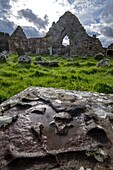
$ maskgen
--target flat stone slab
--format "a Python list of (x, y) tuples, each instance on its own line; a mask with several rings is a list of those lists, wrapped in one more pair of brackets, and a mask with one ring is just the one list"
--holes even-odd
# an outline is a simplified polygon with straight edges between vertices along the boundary
[(113, 148), (112, 144), (113, 140), (113, 128), (112, 130), (113, 122), (113, 94), (102, 94), (69, 90), (58, 89), (37, 87), (29, 87), (20, 93), (14, 96), (0, 105), (0, 168), (6, 170), (35, 170), (52, 169), (56, 170), (65, 169), (71, 170), (70, 169), (90, 168), (91, 170), (110, 169), (113, 165)]
[(57, 61), (37, 61), (33, 63), (38, 64), (39, 64), (46, 67), (58, 67), (59, 66), (59, 62)]

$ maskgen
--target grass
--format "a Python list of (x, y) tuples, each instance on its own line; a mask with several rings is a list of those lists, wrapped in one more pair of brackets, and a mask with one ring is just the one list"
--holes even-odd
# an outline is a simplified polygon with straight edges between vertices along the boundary
[[(88, 57), (84, 59), (83, 57), (72, 57), (72, 61), (69, 60), (62, 57), (46, 56), (42, 56), (42, 59), (46, 61), (59, 61), (59, 67), (44, 67), (40, 65), (35, 65), (32, 61), (32, 64), (18, 64), (18, 62), (17, 55), (10, 55), (8, 59), (7, 63), (0, 63), (0, 103), (21, 91), (30, 86), (52, 87), (56, 88), (60, 88), (74, 90), (90, 91), (94, 92), (109, 93), (113, 93), (113, 80), (112, 78), (113, 74), (113, 70), (112, 66), (110, 67), (96, 67), (97, 60), (96, 62), (92, 57)], [(32, 55), (31, 57), (33, 61), (35, 60), (35, 56)], [(112, 63), (113, 63), (113, 59), (110, 59)]]

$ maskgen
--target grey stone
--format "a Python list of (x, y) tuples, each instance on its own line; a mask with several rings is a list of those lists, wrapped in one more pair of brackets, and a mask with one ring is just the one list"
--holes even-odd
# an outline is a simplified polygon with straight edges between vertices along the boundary
[(2, 51), (0, 54), (0, 60), (1, 64), (2, 62), (6, 63), (7, 61), (7, 59), (9, 55), (7, 51)]
[(105, 56), (101, 53), (99, 53), (95, 55), (94, 58), (96, 60), (102, 60), (104, 57)]
[(30, 64), (31, 62), (31, 57), (27, 56), (19, 56), (18, 59), (18, 63), (25, 63)]
[(14, 117), (8, 116), (7, 116), (3, 115), (5, 116), (0, 116), (0, 127), (4, 127), (10, 124), (15, 120), (17, 119), (17, 116), (12, 116)]
[(8, 116), (0, 116), (0, 128), (2, 126), (6, 126), (6, 125), (11, 123), (12, 121), (12, 117)]
[(95, 65), (98, 67), (107, 67), (111, 66), (111, 63), (109, 59), (106, 58), (101, 60)]
[(0, 56), (0, 63), (6, 63), (7, 61), (6, 57), (4, 56)]

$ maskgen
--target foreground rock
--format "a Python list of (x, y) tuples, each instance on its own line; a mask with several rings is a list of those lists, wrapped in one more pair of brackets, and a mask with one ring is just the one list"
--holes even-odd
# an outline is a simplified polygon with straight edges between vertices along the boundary
[(0, 169), (9, 170), (41, 170), (45, 169), (50, 170), (56, 170), (64, 169), (69, 170), (76, 169), (74, 170), (83, 169), (100, 170), (106, 169), (104, 170), (112, 169), (113, 165), (113, 148), (112, 144), (113, 140), (113, 128), (112, 130), (113, 122), (113, 94), (109, 95), (86, 92), (64, 90), (58, 89), (49, 88), (29, 87), (29, 88), (11, 98), (0, 105)]

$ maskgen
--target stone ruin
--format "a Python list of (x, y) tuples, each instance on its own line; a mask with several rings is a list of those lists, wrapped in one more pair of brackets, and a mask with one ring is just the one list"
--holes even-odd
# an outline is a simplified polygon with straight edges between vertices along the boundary
[(28, 46), (28, 41), (26, 36), (23, 30), (19, 25), (15, 31), (14, 31), (10, 37), (9, 42), (9, 51), (13, 52), (17, 52), (15, 51), (19, 48), (22, 48), (25, 52), (27, 50)]
[(107, 50), (106, 51), (106, 55), (110, 57), (113, 57), (113, 43), (109, 45)]
[[(102, 45), (99, 39), (94, 34), (93, 37), (92, 37), (87, 34), (84, 28), (76, 16), (71, 13), (72, 12), (66, 11), (59, 19), (56, 23), (54, 21), (51, 27), (44, 37), (38, 38), (39, 37), (33, 38), (27, 38), (23, 30), (19, 25), (10, 37), (9, 34), (0, 32), (0, 48), (1, 52), (5, 50), (15, 53), (18, 48), (22, 48), (25, 52), (26, 53), (48, 54), (53, 55), (51, 54), (58, 55), (63, 55), (67, 56), (74, 55), (78, 56), (83, 55), (94, 56), (99, 53), (103, 53), (106, 57), (106, 55), (113, 57), (113, 44), (109, 45), (107, 49), (102, 47)], [(69, 45), (65, 46), (63, 44), (63, 40), (66, 35), (69, 39)]]
[[(47, 38), (49, 45), (53, 47), (53, 52), (59, 54), (63, 54), (68, 53), (68, 55), (90, 55), (92, 56), (96, 54), (97, 53), (102, 52), (102, 47), (101, 42), (97, 39), (95, 35), (92, 37), (88, 36), (84, 28), (79, 21), (77, 17), (70, 12), (66, 12), (63, 16), (61, 16), (57, 23), (53, 23), (51, 28), (49, 30), (45, 37), (46, 38)], [(67, 36), (69, 37), (70, 45), (66, 47), (63, 46), (62, 43), (65, 36)]]
[(113, 94), (100, 94), (96, 93), (75, 91), (49, 88), (35, 87), (29, 87), (17, 95), (14, 96), (0, 105), (0, 170), (69, 170), (113, 170)]
[[(81, 24), (76, 16), (71, 13), (72, 12), (66, 11), (63, 16), (61, 16), (57, 22), (53, 22), (52, 26), (44, 37), (38, 38), (27, 38), (21, 27), (19, 25), (13, 33), (8, 40), (9, 47), (9, 51), (12, 52), (16, 52), (16, 49), (19, 48), (23, 48), (24, 51), (25, 49), (25, 52), (43, 54), (49, 54), (68, 55), (66, 56), (75, 55), (88, 55), (93, 56), (98, 53), (103, 52), (103, 48), (100, 41), (95, 35), (92, 37), (87, 34), (84, 28)], [(64, 36), (68, 36), (69, 40), (69, 45), (65, 46), (63, 44), (63, 39), (66, 37)], [(52, 49), (50, 53), (49, 52), (50, 49)]]
[(5, 50), (9, 51), (9, 43), (8, 45), (9, 34), (8, 33), (0, 32), (0, 52), (5, 51)]

